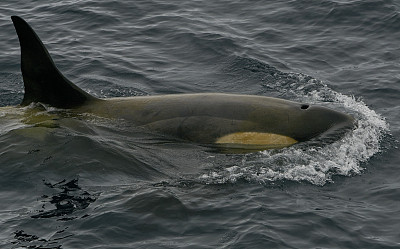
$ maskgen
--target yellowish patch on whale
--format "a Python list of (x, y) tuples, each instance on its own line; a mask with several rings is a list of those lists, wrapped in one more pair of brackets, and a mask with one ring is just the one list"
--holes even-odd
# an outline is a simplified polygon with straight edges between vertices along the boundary
[(252, 145), (264, 146), (270, 148), (277, 148), (286, 147), (294, 144), (298, 142), (298, 141), (290, 137), (282, 135), (272, 133), (250, 132), (238, 132), (236, 133), (232, 133), (221, 137), (216, 140), (215, 144), (221, 144), (244, 145), (249, 145), (254, 146)]
[(37, 140), (44, 141), (47, 136), (51, 131), (51, 129), (60, 127), (59, 122), (58, 124), (59, 119), (58, 115), (48, 112), (44, 107), (38, 106), (16, 107), (8, 107), (0, 107), (0, 134), (11, 132), (24, 137), (32, 138)]
[(45, 127), (28, 127), (28, 128), (13, 130), (14, 133), (24, 137), (35, 139), (40, 141), (44, 141), (50, 132), (50, 129), (49, 129)]
[(30, 109), (26, 110), (24, 117), (22, 120), (22, 122), (29, 125), (33, 125), (36, 127), (54, 128), (58, 128), (59, 126), (58, 122), (56, 121), (60, 118), (57, 115), (48, 113), (47, 111), (41, 111), (40, 109), (34, 108), (35, 109)]

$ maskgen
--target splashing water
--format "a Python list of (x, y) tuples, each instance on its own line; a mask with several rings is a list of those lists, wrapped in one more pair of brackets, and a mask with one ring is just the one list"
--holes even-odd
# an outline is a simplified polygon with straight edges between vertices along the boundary
[[(361, 101), (334, 91), (321, 82), (303, 74), (289, 74), (281, 81), (276, 81), (276, 85), (289, 84), (290, 90), (284, 90), (286, 95), (294, 95), (299, 99), (314, 103), (322, 104), (328, 102), (336, 108), (340, 108), (353, 115), (356, 120), (356, 128), (334, 143), (319, 147), (302, 145), (300, 144), (280, 150), (271, 150), (249, 155), (244, 155), (240, 164), (216, 170), (212, 169), (207, 173), (200, 176), (200, 180), (208, 184), (218, 184), (236, 181), (242, 179), (264, 183), (270, 183), (282, 180), (299, 181), (305, 181), (317, 185), (323, 185), (332, 181), (332, 176), (337, 175), (349, 176), (361, 173), (364, 169), (362, 165), (381, 150), (380, 143), (384, 135), (388, 132), (389, 128), (384, 118), (369, 108)], [(279, 87), (273, 89), (289, 89)]]

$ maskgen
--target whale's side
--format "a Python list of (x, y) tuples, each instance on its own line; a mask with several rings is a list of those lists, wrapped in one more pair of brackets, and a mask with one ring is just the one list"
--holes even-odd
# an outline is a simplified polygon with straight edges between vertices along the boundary
[(209, 144), (216, 144), (228, 147), (258, 149), (280, 148), (319, 137), (336, 138), (345, 131), (353, 127), (354, 120), (351, 116), (324, 107), (308, 105), (286, 100), (261, 96), (241, 95), (212, 93), (202, 94), (184, 94), (132, 97), (126, 98), (98, 99), (85, 92), (68, 80), (57, 68), (47, 50), (32, 28), (21, 17), (13, 16), (12, 19), (19, 38), (21, 49), (21, 68), (25, 89), (25, 93), (21, 105), (27, 105), (33, 102), (38, 102), (79, 113), (87, 112), (102, 116), (127, 120), (133, 125), (193, 142)]
[(79, 112), (95, 113), (102, 116), (117, 118), (121, 118), (143, 128), (174, 136), (186, 140), (208, 144), (214, 143), (231, 147), (276, 148), (289, 146), (298, 142), (303, 142), (323, 135), (331, 137), (335, 137), (353, 126), (353, 119), (348, 115), (324, 107), (307, 105), (307, 109), (304, 104), (270, 97), (246, 95), (213, 93), (205, 94), (181, 94), (108, 99), (94, 104), (85, 105), (75, 110)]

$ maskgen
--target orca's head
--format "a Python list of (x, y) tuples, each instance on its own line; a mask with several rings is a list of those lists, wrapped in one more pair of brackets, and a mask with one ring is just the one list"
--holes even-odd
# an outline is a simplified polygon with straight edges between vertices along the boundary
[(322, 141), (328, 143), (336, 140), (342, 137), (346, 132), (354, 127), (355, 123), (354, 118), (347, 114), (336, 111), (325, 107), (306, 104), (299, 104), (298, 109), (295, 113), (292, 112), (288, 114), (291, 121), (291, 125), (293, 133), (292, 137), (300, 142), (312, 140)]

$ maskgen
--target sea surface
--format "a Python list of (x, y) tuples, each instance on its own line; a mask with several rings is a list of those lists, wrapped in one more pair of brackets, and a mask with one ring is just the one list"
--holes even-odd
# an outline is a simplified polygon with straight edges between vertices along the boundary
[[(86, 248), (400, 248), (400, 154), (398, 150), (400, 133), (400, 1), (391, 0), (249, 1), (162, 0), (130, 1), (94, 0), (43, 1), (2, 0), (0, 4), (0, 248)], [(58, 67), (70, 80), (89, 93), (101, 98), (184, 93), (215, 92), (269, 96), (321, 105), (350, 114), (356, 119), (357, 127), (340, 140), (328, 145), (297, 145), (283, 149), (243, 154), (217, 153), (203, 145), (169, 140), (131, 126), (123, 121), (97, 117), (91, 114), (70, 116), (50, 106), (43, 106), (39, 113), (32, 111), (36, 106), (16, 107), (22, 100), (24, 91), (20, 66), (19, 42), (10, 17), (18, 14), (31, 24), (48, 49)], [(36, 126), (29, 120), (48, 119), (57, 115), (57, 121), (52, 125)]]

